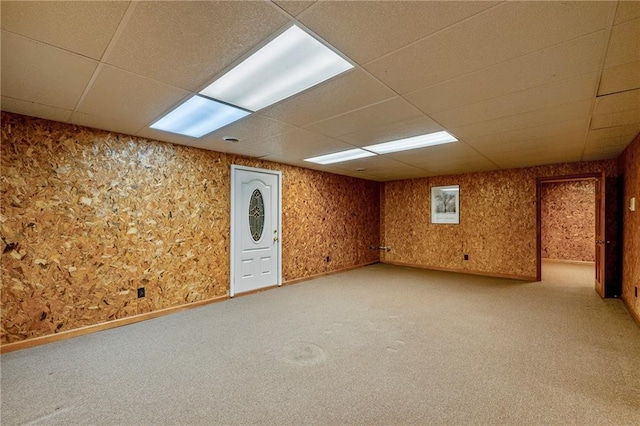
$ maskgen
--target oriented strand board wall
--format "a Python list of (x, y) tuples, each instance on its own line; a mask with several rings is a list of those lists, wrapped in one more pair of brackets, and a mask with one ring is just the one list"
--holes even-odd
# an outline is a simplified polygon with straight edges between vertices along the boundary
[[(378, 261), (379, 252), (368, 248), (379, 243), (379, 183), (362, 180), (251, 159), (142, 139), (2, 112), (0, 235), (2, 239), (2, 343), (17, 341), (224, 295), (229, 291), (230, 164), (238, 164), (281, 170), (283, 174), (283, 279), (287, 281), (343, 268)], [(137, 299), (136, 289), (140, 286), (146, 286), (147, 298)]]
[[(624, 195), (623, 204), (624, 208), (623, 219), (623, 257), (622, 280), (622, 296), (625, 302), (631, 309), (638, 321), (640, 321), (640, 297), (635, 297), (635, 286), (640, 293), (640, 133), (624, 152), (620, 159), (621, 170), (624, 175)], [(636, 211), (632, 212), (628, 209), (630, 197), (636, 197)]]
[(542, 184), (541, 189), (542, 250), (542, 257), (550, 259), (595, 262), (595, 181), (584, 180), (580, 181)]
[[(536, 178), (541, 177), (559, 176), (606, 171), (608, 176), (615, 176), (617, 172), (616, 161), (601, 161), (543, 166), (538, 167), (390, 182), (383, 184), (382, 243), (393, 248), (390, 252), (382, 254), (382, 261), (410, 264), (424, 267), (457, 270), (485, 274), (517, 277), (525, 279), (536, 279)], [(431, 224), (430, 213), (430, 187), (435, 186), (460, 184), (460, 225)], [(465, 261), (462, 256), (469, 253), (469, 260)]]

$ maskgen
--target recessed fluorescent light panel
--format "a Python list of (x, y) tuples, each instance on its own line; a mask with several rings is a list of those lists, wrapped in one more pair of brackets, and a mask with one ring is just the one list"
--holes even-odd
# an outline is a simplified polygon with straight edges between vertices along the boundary
[(312, 162), (318, 164), (325, 165), (368, 157), (376, 155), (377, 154), (357, 148), (350, 150), (324, 155), (306, 159), (303, 161)]
[(458, 140), (446, 131), (441, 131), (439, 132), (433, 133), (392, 141), (364, 147), (362, 148), (379, 154), (383, 154), (414, 149), (453, 142)]
[(245, 110), (196, 95), (151, 125), (151, 128), (193, 137), (198, 138), (236, 121), (250, 114), (250, 112)]
[(353, 65), (305, 31), (294, 25), (250, 56), (199, 93), (252, 111), (257, 111), (318, 84), (352, 68)]

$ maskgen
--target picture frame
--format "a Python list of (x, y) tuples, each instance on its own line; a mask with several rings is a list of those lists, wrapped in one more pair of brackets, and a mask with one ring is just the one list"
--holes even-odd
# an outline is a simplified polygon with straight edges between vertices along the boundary
[(449, 185), (447, 186), (435, 186), (431, 187), (431, 224), (459, 224), (460, 216), (460, 185)]

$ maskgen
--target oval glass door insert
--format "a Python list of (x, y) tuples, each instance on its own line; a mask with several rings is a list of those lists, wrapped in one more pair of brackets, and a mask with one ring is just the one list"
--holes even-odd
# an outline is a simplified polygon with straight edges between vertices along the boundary
[(263, 196), (259, 190), (255, 189), (251, 196), (249, 206), (249, 227), (252, 238), (255, 242), (259, 241), (263, 233), (264, 225), (264, 219), (265, 213)]

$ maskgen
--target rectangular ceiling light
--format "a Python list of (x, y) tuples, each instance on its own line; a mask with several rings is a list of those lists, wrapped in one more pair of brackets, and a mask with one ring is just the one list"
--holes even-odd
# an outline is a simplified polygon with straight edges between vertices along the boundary
[(294, 25), (264, 46), (199, 93), (253, 111), (257, 111), (318, 84), (352, 68), (353, 65), (305, 31)]
[(238, 120), (250, 114), (250, 112), (245, 110), (196, 95), (151, 125), (151, 128), (193, 137), (198, 138), (209, 133)]
[(377, 154), (357, 148), (355, 149), (349, 150), (325, 155), (309, 158), (303, 161), (312, 162), (317, 164), (326, 165), (341, 162), (362, 158), (369, 157)]
[(458, 140), (446, 131), (441, 131), (433, 133), (397, 140), (364, 147), (362, 148), (379, 154), (383, 154), (414, 149), (453, 142)]

